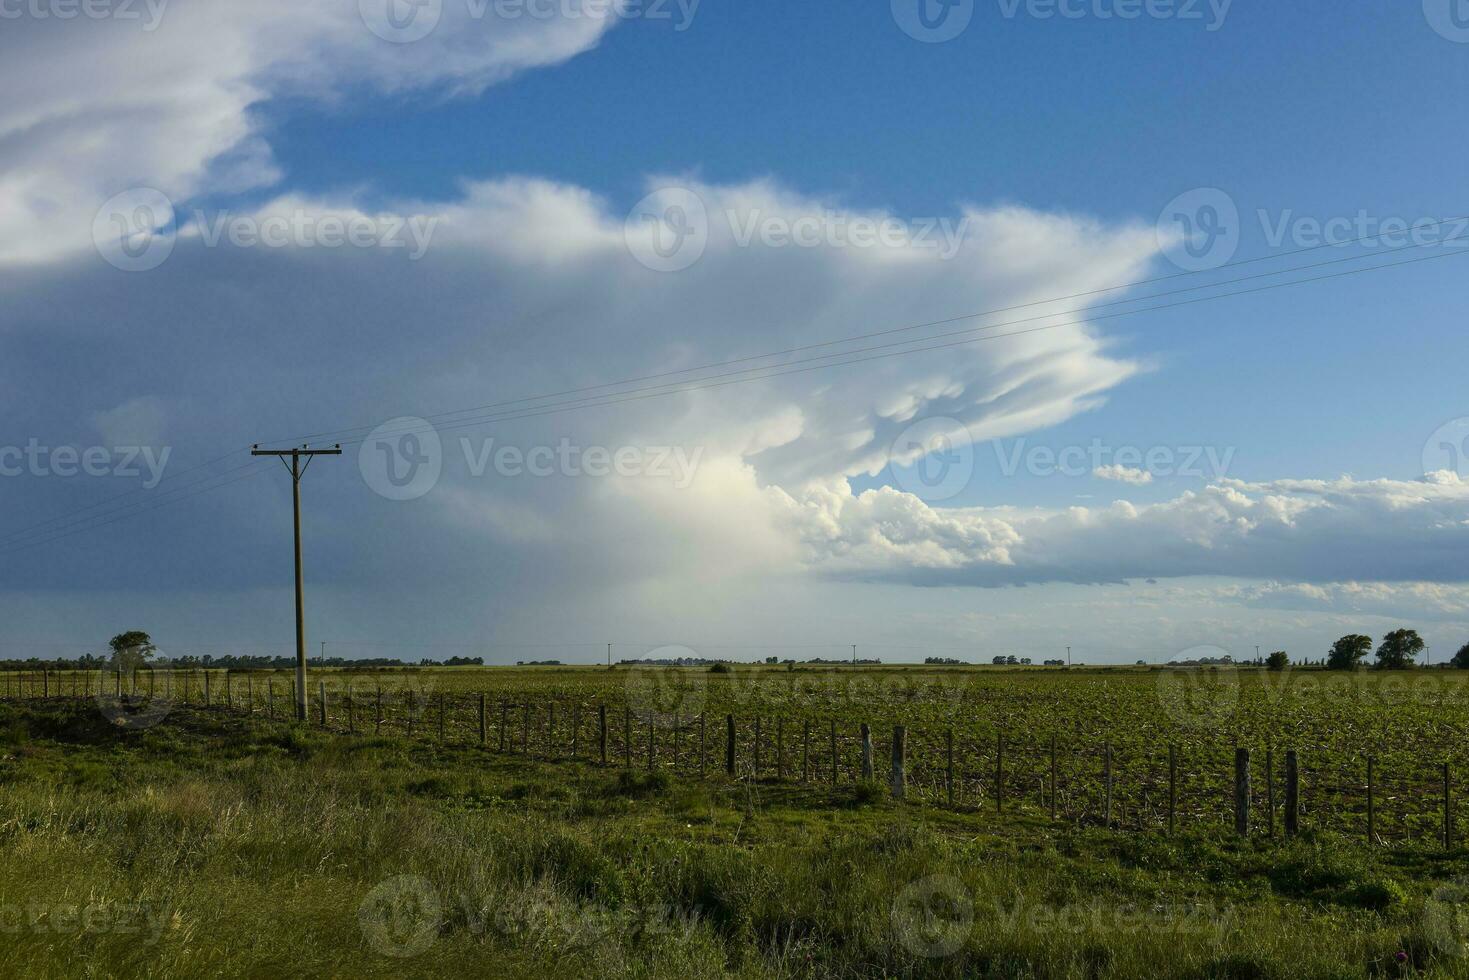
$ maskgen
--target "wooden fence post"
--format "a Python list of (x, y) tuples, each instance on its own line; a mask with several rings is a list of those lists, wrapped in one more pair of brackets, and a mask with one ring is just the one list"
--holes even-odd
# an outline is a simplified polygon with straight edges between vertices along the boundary
[(906, 791), (905, 766), (906, 736), (906, 726), (898, 725), (893, 728), (891, 758), (890, 783), (892, 795), (898, 799), (904, 799)]
[(380, 682), (376, 689), (375, 706), (375, 734), (380, 735), (383, 722), (383, 708), (382, 691)]
[(1293, 748), (1286, 752), (1285, 770), (1284, 831), (1287, 836), (1295, 836), (1298, 831), (1299, 797), (1299, 777), (1297, 753)]
[(1453, 829), (1451, 798), (1450, 766), (1448, 762), (1443, 762), (1442, 767), (1443, 813), (1443, 828), (1442, 832), (1444, 849), (1448, 850), (1452, 847)]
[(607, 729), (607, 711), (605, 703), (599, 705), (599, 739), (600, 761), (604, 767), (607, 763), (608, 734)]
[(1109, 827), (1112, 825), (1113, 795), (1112, 751), (1110, 742), (1105, 742), (1104, 746), (1103, 763), (1104, 787), (1104, 824)]
[(701, 779), (705, 777), (706, 771), (706, 732), (705, 728), (706, 720), (706, 712), (702, 709), (699, 715), (699, 775)]
[(624, 768), (631, 769), (631, 751), (632, 731), (630, 707), (625, 707), (624, 716)]
[(758, 713), (754, 720), (753, 766), (753, 777), (757, 782), (760, 776), (761, 764), (761, 720)]
[(355, 734), (355, 707), (350, 682), (346, 688), (346, 707), (348, 722), (349, 734)]
[(997, 750), (996, 758), (994, 795), (996, 812), (1000, 813), (1003, 809), (1003, 769), (1004, 747), (1003, 733), (998, 733), (996, 742)]
[(207, 670), (203, 672), (203, 695), (204, 707), (211, 707), (210, 683), (210, 674)]
[(580, 710), (580, 702), (575, 702), (572, 708), (572, 723), (571, 754), (573, 758), (577, 758), (579, 754)]
[(1176, 827), (1177, 785), (1177, 751), (1175, 745), (1171, 744), (1168, 747), (1168, 764), (1169, 778), (1168, 801), (1168, 834), (1174, 834)]
[(531, 753), (529, 737), (532, 720), (532, 708), (528, 699), (523, 705), (522, 742), (522, 754), (529, 757)]
[(736, 730), (734, 717), (731, 713), (726, 715), (726, 728), (725, 767), (727, 775), (734, 776), (736, 772)]
[[(232, 709), (232, 698), (231, 673), (227, 668), (224, 675), (225, 681), (225, 702), (226, 710)], [(150, 674), (150, 683), (151, 681), (151, 672)]]
[(1370, 847), (1375, 841), (1375, 759), (1369, 755), (1366, 760), (1366, 801), (1367, 841)]
[(647, 767), (650, 774), (655, 768), (655, 717), (653, 711), (650, 710), (647, 717), (648, 733), (647, 758)]
[(784, 717), (779, 717), (777, 721), (777, 736), (776, 740), (777, 760), (777, 781), (784, 781), (784, 758), (783, 741)]
[(478, 727), (479, 741), (481, 746), (485, 745), (487, 741), (486, 694), (480, 693), (478, 701)]
[(810, 750), (811, 724), (808, 718), (803, 723), (802, 762), (802, 772), (801, 783), (809, 783), (810, 775)]
[(954, 779), (953, 756), (953, 731), (950, 727), (946, 732), (946, 775), (945, 780), (947, 804), (952, 808), (954, 804)]
[(1250, 749), (1237, 746), (1235, 754), (1235, 832), (1241, 836), (1247, 836), (1249, 829), (1250, 783)]
[(861, 750), (861, 777), (865, 782), (873, 779), (873, 760), (872, 756), (873, 748), (870, 728), (867, 723), (861, 723), (860, 728)]
[(267, 678), (268, 694), (268, 716), (270, 720), (274, 720), (274, 701), (273, 678)]
[(1057, 738), (1053, 735), (1050, 740), (1050, 771), (1049, 776), (1050, 788), (1050, 819), (1054, 822), (1057, 817)]
[[(324, 728), (327, 724), (328, 709), (324, 682), (319, 682), (318, 707), (319, 719), (320, 725)], [(208, 688), (208, 676), (206, 672), (205, 679), (206, 693)]]
[(1275, 833), (1275, 809), (1273, 785), (1273, 749), (1267, 748), (1265, 760), (1266, 798), (1268, 815), (1267, 828), (1268, 835), (1273, 838)]
[(508, 704), (503, 700), (500, 701), (500, 714), (498, 738), (498, 752), (505, 753), (507, 749), (508, 731)]
[(836, 723), (833, 719), (830, 723), (830, 753), (831, 773), (830, 777), (832, 786), (836, 786), (838, 782), (838, 761), (837, 740)]

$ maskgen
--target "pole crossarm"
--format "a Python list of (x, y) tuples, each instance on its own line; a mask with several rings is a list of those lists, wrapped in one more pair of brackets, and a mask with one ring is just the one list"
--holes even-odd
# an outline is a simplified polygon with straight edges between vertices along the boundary
[(302, 564), (300, 482), (306, 468), (316, 456), (342, 455), (340, 443), (329, 449), (313, 449), (306, 445), (288, 449), (263, 449), (257, 444), (252, 447), (251, 456), (274, 456), (280, 458), (287, 466), (292, 478), (294, 530), (296, 643), (297, 647), (296, 686), (295, 697), (297, 721), (305, 723), (308, 716), (308, 700), (306, 670), (306, 651), (304, 600), (304, 580)]

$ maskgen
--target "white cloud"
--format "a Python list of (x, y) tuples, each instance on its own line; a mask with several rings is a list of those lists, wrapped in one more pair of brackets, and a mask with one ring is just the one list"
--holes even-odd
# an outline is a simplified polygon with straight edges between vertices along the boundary
[(203, 193), (230, 193), (275, 183), (281, 176), (263, 134), (258, 109), (282, 94), (332, 101), (353, 85), (383, 98), (416, 92), (475, 93), (524, 69), (559, 63), (594, 46), (616, 19), (590, 9), (570, 17), (504, 19), (490, 14), (473, 19), (470, 5), (446, 3), (439, 29), (416, 43), (392, 44), (369, 32), (354, 0), (308, 3), (297, 0), (172, 0), (152, 31), (141, 20), (8, 19), (0, 37), (0, 266), (49, 262), (91, 247), (92, 223), (99, 207), (114, 194), (139, 186), (155, 187), (178, 204)]
[(1152, 482), (1153, 477), (1150, 472), (1117, 464), (1098, 466), (1093, 471), (1093, 476), (1099, 479), (1117, 481), (1135, 485), (1145, 485)]

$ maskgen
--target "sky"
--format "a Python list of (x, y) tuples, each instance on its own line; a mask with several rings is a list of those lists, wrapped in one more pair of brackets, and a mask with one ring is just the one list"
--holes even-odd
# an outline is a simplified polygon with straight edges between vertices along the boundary
[(0, 443), (0, 656), (95, 650), (122, 629), (147, 629), (165, 652), (292, 652), (291, 476), (250, 446), (344, 445), (302, 478), (310, 650), (335, 655), (596, 661), (677, 647), (720, 657), (954, 656), (1163, 662), (1205, 648), (1319, 658), (1340, 634), (1416, 627), (1441, 660), (1469, 641), (1469, 425), (1460, 316), (1469, 243), (1461, 93), (1469, 79), (1469, 9), (1459, 0), (1363, 5), (1194, 0), (891, 0), (887, 3), (726, 4), (705, 0), (256, 0), (0, 0), (0, 378), (9, 397)]

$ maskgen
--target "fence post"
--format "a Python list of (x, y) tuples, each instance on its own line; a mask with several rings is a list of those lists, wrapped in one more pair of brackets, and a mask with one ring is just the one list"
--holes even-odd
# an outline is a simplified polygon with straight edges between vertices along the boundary
[[(318, 705), (319, 711), (319, 721), (322, 728), (326, 727), (328, 710), (324, 681), (319, 681)], [(208, 678), (207, 672), (205, 675), (206, 703), (207, 702)]]
[(375, 708), (375, 734), (380, 735), (383, 721), (383, 712), (382, 691), (380, 682), (376, 689)]
[(348, 719), (349, 734), (355, 734), (355, 706), (350, 683), (346, 686), (346, 708)]
[(867, 723), (862, 723), (860, 727), (861, 749), (861, 776), (864, 781), (872, 780), (873, 776), (872, 741), (870, 728)]
[(203, 671), (203, 685), (204, 707), (209, 708), (211, 705), (210, 682), (210, 674), (208, 670)]
[(1176, 827), (1177, 783), (1177, 751), (1175, 745), (1171, 744), (1168, 747), (1168, 764), (1169, 778), (1168, 801), (1168, 834), (1174, 834)]
[(630, 707), (625, 707), (624, 716), (624, 768), (631, 769), (631, 748), (632, 732)]
[(478, 727), (479, 741), (482, 747), (486, 744), (487, 740), (486, 705), (486, 694), (480, 693), (478, 703)]
[(1237, 746), (1235, 754), (1235, 832), (1241, 836), (1247, 836), (1249, 829), (1250, 779), (1250, 749)]
[(498, 738), (498, 752), (505, 753), (507, 749), (508, 717), (508, 705), (503, 699), (500, 703), (500, 714)]
[(699, 775), (701, 779), (705, 777), (706, 771), (706, 733), (705, 729), (706, 719), (706, 712), (701, 709), (699, 716)]
[(273, 678), (267, 678), (268, 694), (268, 716), (270, 720), (274, 720), (274, 701)]
[(1284, 829), (1287, 836), (1294, 836), (1298, 833), (1299, 785), (1298, 757), (1295, 750), (1291, 749), (1286, 751)]
[(757, 782), (760, 776), (761, 764), (761, 718), (757, 715), (754, 720), (753, 767), (754, 765), (753, 777)]
[(783, 741), (784, 717), (779, 717), (777, 721), (777, 737), (776, 741), (777, 755), (777, 781), (784, 781), (784, 760)]
[(836, 723), (833, 719), (830, 723), (830, 745), (831, 781), (832, 786), (836, 786), (838, 782), (838, 761), (837, 742)]
[(579, 756), (580, 709), (580, 703), (578, 702), (573, 704), (572, 713), (572, 729), (571, 752), (573, 759)]
[(1266, 797), (1268, 816), (1267, 827), (1269, 836), (1273, 838), (1275, 831), (1275, 809), (1273, 785), (1273, 749), (1267, 748), (1265, 766), (1266, 788)]
[(906, 790), (905, 771), (906, 726), (898, 725), (893, 728), (892, 747), (892, 760), (890, 776), (890, 782), (892, 794), (896, 799), (904, 799)]
[(43, 668), (42, 672), (43, 684), (43, 699), (49, 699), (49, 672)]
[(996, 758), (994, 794), (996, 813), (1002, 812), (1003, 806), (1003, 762), (1004, 748), (1003, 733), (999, 733), (996, 740), (997, 750)]
[(530, 758), (531, 752), (529, 738), (530, 730), (532, 722), (532, 708), (528, 699), (524, 704), (522, 713), (523, 717), (522, 733), (522, 754)]
[(647, 768), (650, 773), (655, 769), (655, 717), (653, 711), (650, 710), (647, 717), (648, 730), (647, 763)]
[(1374, 778), (1375, 761), (1373, 757), (1369, 755), (1366, 761), (1367, 776), (1366, 781), (1366, 797), (1367, 841), (1370, 847), (1375, 840), (1375, 782)]
[(954, 804), (954, 780), (953, 757), (953, 731), (950, 727), (946, 732), (946, 794), (948, 806), (952, 808)]
[[(232, 697), (231, 674), (227, 668), (224, 675), (226, 688), (225, 695), (225, 702), (226, 710), (232, 709)], [(150, 683), (151, 681), (151, 672), (150, 674)]]
[(1109, 827), (1112, 825), (1113, 793), (1112, 749), (1109, 741), (1104, 746), (1103, 766), (1104, 782), (1104, 824)]
[(605, 766), (607, 763), (607, 747), (608, 743), (607, 722), (607, 711), (605, 703), (599, 705), (599, 738), (600, 760), (601, 764)]
[(1050, 787), (1050, 817), (1053, 822), (1057, 819), (1057, 738), (1053, 735), (1050, 740), (1050, 771), (1049, 775)]
[(809, 782), (810, 772), (810, 750), (811, 724), (809, 720), (804, 720), (802, 758), (802, 783)]
[(734, 776), (736, 771), (736, 734), (735, 721), (732, 714), (727, 714), (726, 719), (727, 734), (725, 753), (725, 768), (728, 776)]
[(1453, 828), (1451, 802), (1450, 765), (1445, 761), (1442, 765), (1443, 811), (1443, 839), (1444, 849), (1449, 850), (1452, 844)]

